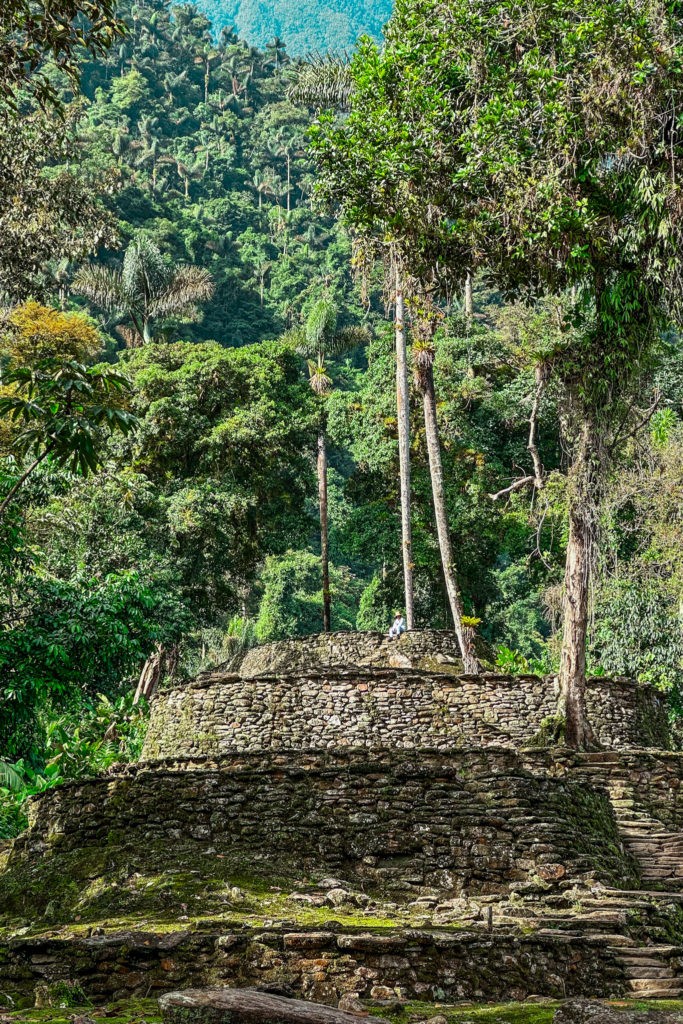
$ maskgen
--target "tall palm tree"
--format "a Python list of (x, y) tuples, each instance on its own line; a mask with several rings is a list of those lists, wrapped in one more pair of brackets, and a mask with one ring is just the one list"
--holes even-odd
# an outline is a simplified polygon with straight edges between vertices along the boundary
[(273, 138), (268, 141), (268, 149), (273, 155), (284, 159), (286, 167), (286, 208), (289, 213), (291, 209), (291, 164), (293, 155), (300, 151), (304, 141), (302, 136), (295, 130), (282, 127), (276, 132)]
[[(363, 327), (338, 327), (339, 310), (333, 300), (326, 296), (315, 303), (303, 327), (290, 332), (289, 338), (299, 354), (307, 360), (310, 385), (315, 394), (323, 398), (331, 391), (333, 382), (327, 368), (327, 361), (368, 342), (370, 333)], [(323, 628), (326, 633), (331, 631), (331, 596), (329, 572), (328, 480), (325, 413), (322, 411), (317, 442), (317, 466), (321, 544), (322, 587), (323, 593)]]
[(410, 422), (410, 406), (403, 285), (401, 267), (394, 257), (395, 289), (395, 320), (394, 325), (396, 360), (396, 388), (399, 455), (400, 498), (402, 527), (402, 557), (404, 573), (404, 594), (406, 625), (409, 631), (414, 628), (414, 603), (411, 504)]
[(153, 340), (155, 322), (171, 316), (195, 318), (199, 315), (198, 304), (211, 298), (214, 291), (213, 278), (207, 270), (192, 265), (178, 266), (162, 255), (156, 245), (144, 236), (140, 236), (128, 245), (121, 269), (116, 270), (92, 264), (81, 269), (74, 278), (73, 291), (121, 319), (129, 321), (133, 326), (119, 329), (129, 347), (138, 347)]
[(462, 598), (457, 579), (446, 510), (442, 463), (438, 427), (436, 401), (433, 370), (435, 354), (434, 341), (434, 322), (428, 319), (418, 322), (418, 335), (412, 346), (416, 385), (423, 399), (424, 417), (436, 526), (442, 564), (451, 613), (463, 660), (463, 666), (466, 673), (479, 674), (480, 668), (475, 652), (472, 633), (463, 622), (464, 612)]
[(287, 63), (289, 59), (286, 53), (286, 44), (277, 34), (270, 42), (266, 43), (265, 52), (267, 56), (266, 65), (274, 68), (275, 72), (278, 72), (281, 66)]
[[(395, 314), (394, 325), (396, 360), (396, 387), (398, 434), (403, 573), (404, 577), (404, 600), (407, 630), (414, 629), (414, 601), (411, 508), (411, 484), (408, 375), (406, 337), (404, 313), (404, 270), (397, 246), (389, 242), (388, 246), (380, 246), (380, 257), (390, 280), (390, 287), (393, 294)], [(348, 57), (323, 56), (312, 58), (288, 70), (289, 83), (287, 95), (291, 102), (317, 108), (334, 108), (340, 113), (349, 109), (353, 90), (353, 82)], [(371, 245), (371, 260), (377, 256), (376, 247)], [(360, 245), (357, 255), (363, 250)]]

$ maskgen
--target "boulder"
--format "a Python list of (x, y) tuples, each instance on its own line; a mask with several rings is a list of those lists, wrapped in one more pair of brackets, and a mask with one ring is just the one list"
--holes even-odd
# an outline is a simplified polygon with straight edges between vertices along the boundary
[(159, 1004), (164, 1024), (358, 1024), (358, 1016), (332, 1007), (252, 989), (216, 988), (212, 989), (198, 989), (167, 993), (160, 997)]

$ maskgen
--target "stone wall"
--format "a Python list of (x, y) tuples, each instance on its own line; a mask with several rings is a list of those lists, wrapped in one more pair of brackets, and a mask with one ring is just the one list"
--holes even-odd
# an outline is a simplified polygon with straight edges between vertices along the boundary
[(626, 876), (635, 877), (635, 866), (618, 847), (615, 823), (606, 794), (568, 778), (538, 777), (525, 770), (512, 750), (438, 753), (422, 751), (415, 756), (387, 753), (369, 759), (363, 752), (337, 752), (333, 755), (253, 754), (196, 763), (169, 762), (149, 768), (127, 768), (112, 776), (62, 785), (33, 800), (31, 828), (15, 845), (11, 862), (31, 857), (97, 850), (102, 856), (121, 847), (162, 851), (166, 867), (177, 857), (185, 864), (194, 860), (187, 846), (284, 861), (289, 857), (299, 872), (330, 872), (365, 880), (370, 886), (408, 891), (432, 889), (442, 892), (496, 892), (540, 876), (563, 885), (591, 870), (606, 881), (619, 882)]
[(544, 775), (550, 772), (567, 771), (574, 779), (598, 786), (609, 792), (616, 810), (631, 811), (650, 816), (670, 830), (681, 830), (683, 826), (683, 753), (664, 751), (608, 751), (585, 754), (573, 754), (567, 751), (527, 751), (523, 755), (524, 766), (532, 772)]
[(341, 632), (294, 638), (253, 648), (232, 664), (231, 669), (246, 679), (261, 675), (294, 674), (333, 669), (345, 669), (363, 667), (390, 667), (424, 669), (437, 669), (444, 666), (452, 666), (462, 672), (462, 662), (456, 636), (453, 631), (419, 630), (403, 634), (398, 640), (390, 641), (386, 634), (377, 632)]
[[(204, 674), (189, 685), (160, 695), (155, 702), (143, 755), (146, 760), (169, 756), (217, 755), (234, 751), (269, 749), (324, 749), (350, 747), (414, 749), (424, 747), (451, 749), (456, 745), (523, 746), (533, 740), (545, 719), (557, 713), (558, 697), (555, 681), (531, 676), (486, 675), (471, 677), (404, 669), (361, 669), (310, 671), (284, 676), (261, 675), (248, 679), (220, 670)], [(586, 703), (594, 729), (602, 746), (618, 748), (656, 747), (667, 748), (670, 744), (665, 698), (653, 688), (638, 686), (626, 680), (590, 679)]]
[(272, 983), (290, 986), (297, 995), (334, 1005), (344, 993), (355, 992), (366, 998), (399, 998), (450, 1002), (460, 999), (521, 1000), (531, 994), (561, 998), (574, 995), (611, 996), (623, 994), (627, 985), (624, 972), (602, 940), (547, 934), (521, 937), (503, 933), (488, 935), (478, 932), (440, 933), (417, 931), (391, 934), (358, 934), (297, 930), (289, 928), (225, 933), (176, 931), (161, 935), (144, 931), (75, 938), (23, 938), (0, 944), (0, 1006), (33, 1006), (34, 991), (74, 981), (95, 1002), (134, 996), (156, 995), (178, 988), (228, 984), (234, 986)]
[[(18, 892), (18, 904), (37, 917), (44, 911), (39, 900), (57, 902), (63, 874), (77, 887), (68, 898), (82, 899), (79, 877), (91, 878), (124, 862), (130, 876), (137, 868), (149, 872), (156, 859), (166, 869), (191, 865), (208, 871), (217, 854), (233, 856), (248, 866), (257, 863), (270, 878), (289, 868), (292, 878), (334, 876), (354, 879), (371, 891), (404, 893), (497, 893), (538, 878), (561, 888), (592, 875), (613, 884), (638, 883), (635, 862), (622, 851), (607, 794), (571, 779), (530, 774), (512, 750), (490, 750), (375, 754), (371, 761), (363, 752), (248, 754), (215, 760), (169, 762), (124, 769), (108, 777), (65, 784), (32, 800), (30, 829), (15, 842), (7, 868)], [(22, 877), (22, 865), (39, 874)], [(0, 885), (0, 902), (12, 900)], [(30, 907), (25, 904), (28, 890), (34, 891)]]

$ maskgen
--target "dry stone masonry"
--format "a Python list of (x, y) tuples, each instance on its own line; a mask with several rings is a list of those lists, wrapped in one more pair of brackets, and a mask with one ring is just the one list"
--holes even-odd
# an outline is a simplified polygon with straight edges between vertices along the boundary
[(406, 633), (397, 640), (389, 640), (386, 634), (375, 632), (344, 632), (325, 634), (276, 642), (251, 649), (234, 659), (232, 667), (244, 679), (262, 675), (286, 674), (291, 675), (334, 669), (373, 667), (385, 667), (443, 670), (457, 672), (462, 672), (462, 662), (455, 634), (449, 631), (425, 630)]
[(624, 679), (591, 679), (587, 704), (602, 750), (580, 755), (547, 743), (557, 732), (558, 695), (553, 678), (464, 675), (452, 633), (410, 633), (392, 644), (380, 634), (337, 634), (293, 640), (256, 649), (156, 699), (142, 761), (94, 779), (70, 783), (34, 798), (27, 833), (0, 851), (0, 998), (24, 1005), (71, 984), (95, 999), (163, 992), (196, 985), (273, 985), (335, 1007), (341, 999), (519, 999), (536, 996), (669, 996), (683, 993), (683, 755), (675, 750), (662, 694)]
[[(318, 871), (415, 897), (425, 890), (446, 894), (507, 892), (511, 885), (540, 877), (555, 885), (590, 874), (613, 886), (625, 878), (637, 885), (638, 873), (636, 862), (620, 849), (614, 816), (607, 795), (565, 774), (559, 777), (530, 773), (514, 751), (453, 751), (448, 755), (424, 750), (412, 755), (384, 751), (369, 758), (361, 752), (248, 754), (185, 763), (168, 761), (91, 781), (66, 784), (40, 798), (34, 806), (31, 827), (15, 845), (12, 857), (17, 866), (48, 851), (80, 856), (90, 852), (117, 860), (121, 843), (140, 852), (140, 865), (157, 855), (168, 869), (194, 862), (208, 847), (216, 853), (238, 854), (244, 860), (273, 858), (273, 874), (287, 862), (303, 875)], [(56, 878), (44, 897), (54, 900)]]
[[(407, 634), (394, 644), (378, 634), (335, 634), (311, 639), (312, 665), (305, 666), (306, 641), (292, 640), (248, 652), (237, 672), (221, 668), (201, 675), (191, 684), (161, 695), (156, 701), (142, 758), (213, 755), (239, 750), (284, 749), (327, 749), (347, 747), (418, 749), (424, 747), (448, 750), (456, 746), (522, 746), (535, 740), (547, 720), (557, 715), (559, 694), (554, 678), (486, 674), (476, 677), (452, 674), (457, 665), (451, 634)], [(671, 747), (665, 697), (653, 688), (637, 686), (627, 679), (590, 679), (587, 699), (592, 724), (602, 746), (618, 748)], [(370, 666), (384, 657), (386, 667)], [(437, 653), (427, 655), (431, 643)]]

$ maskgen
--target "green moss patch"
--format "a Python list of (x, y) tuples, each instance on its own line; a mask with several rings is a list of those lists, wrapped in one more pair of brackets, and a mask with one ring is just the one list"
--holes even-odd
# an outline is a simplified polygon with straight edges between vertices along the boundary
[(15, 1011), (0, 1011), (0, 1023), (5, 1024), (77, 1024), (85, 1024), (89, 1021), (105, 1024), (160, 1024), (161, 1020), (157, 999), (139, 999), (122, 1001), (96, 1007), (91, 1005), (76, 1007), (70, 1005), (28, 1009)]
[[(450, 1024), (551, 1024), (559, 1002), (526, 1003), (473, 1004), (454, 1006), (436, 1006), (432, 1004), (410, 1003), (400, 1012), (392, 1012), (382, 1009), (372, 1009), (372, 1015), (391, 1024), (414, 1024), (419, 1020), (428, 1020), (436, 1015), (445, 1016)], [(117, 1002), (101, 1006), (59, 1006), (36, 1009), (0, 1012), (0, 1024), (87, 1024), (91, 1022), (106, 1024), (161, 1024), (158, 1002), (154, 999), (138, 999)], [(683, 1001), (620, 1001), (608, 1004), (624, 1011), (625, 1024), (629, 1016), (629, 1011), (655, 1009), (683, 1012)]]
[(369, 893), (370, 905), (361, 908), (351, 902), (336, 906), (313, 906), (308, 897), (322, 896), (313, 879), (300, 877), (287, 863), (276, 866), (210, 853), (185, 859), (193, 868), (175, 869), (159, 861), (154, 851), (148, 851), (147, 864), (142, 864), (139, 851), (120, 847), (114, 850), (56, 854), (36, 862), (20, 863), (0, 878), (0, 939), (17, 934), (40, 935), (55, 928), (75, 934), (96, 926), (108, 930), (151, 926), (155, 931), (230, 922), (237, 926), (266, 926), (276, 920), (303, 926), (321, 926), (333, 920), (347, 927), (377, 928), (412, 927), (424, 923), (424, 911), (391, 903), (380, 892)]
[[(418, 1021), (427, 1021), (436, 1016), (444, 1016), (450, 1024), (552, 1024), (554, 1013), (562, 1003), (553, 1001), (544, 1001), (540, 1003), (531, 1002), (499, 1004), (472, 1004), (453, 1006), (436, 1005), (432, 1003), (408, 1003), (400, 1011), (390, 1013), (383, 1009), (372, 1009), (371, 1014), (375, 1017), (389, 1021), (393, 1024), (414, 1024)], [(631, 1012), (658, 1009), (670, 1012), (683, 1010), (683, 1001), (633, 1001), (621, 1000), (606, 1003), (611, 1006), (624, 1011), (625, 1024), (627, 1024)]]

